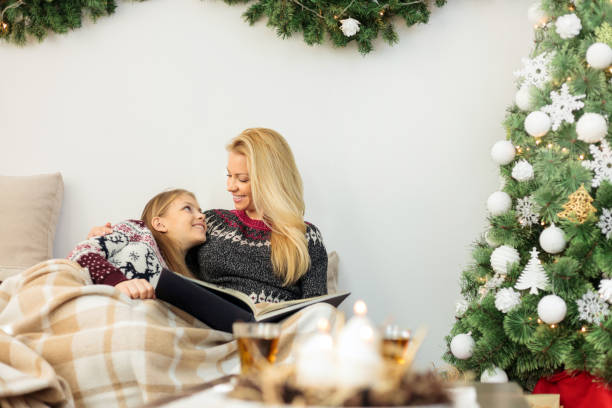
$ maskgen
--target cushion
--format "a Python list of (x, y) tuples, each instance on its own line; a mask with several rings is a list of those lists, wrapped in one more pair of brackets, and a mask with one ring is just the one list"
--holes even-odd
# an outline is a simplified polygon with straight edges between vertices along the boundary
[(338, 254), (334, 251), (328, 254), (327, 279), (327, 286), (328, 294), (332, 294), (337, 293), (338, 271), (338, 267), (339, 259)]
[(39, 262), (52, 258), (55, 232), (63, 198), (63, 181), (60, 173), (32, 176), (0, 176), (0, 226), (0, 281), (20, 272)]

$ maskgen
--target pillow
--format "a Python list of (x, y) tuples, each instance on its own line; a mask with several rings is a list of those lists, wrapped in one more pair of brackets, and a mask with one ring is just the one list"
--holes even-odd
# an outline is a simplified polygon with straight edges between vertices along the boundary
[(0, 226), (0, 281), (20, 272), (39, 262), (52, 258), (54, 237), (63, 197), (63, 181), (60, 173), (32, 176), (0, 176)]
[(337, 293), (338, 271), (338, 267), (339, 259), (338, 254), (334, 251), (328, 254), (327, 279), (327, 286), (328, 294), (332, 294)]

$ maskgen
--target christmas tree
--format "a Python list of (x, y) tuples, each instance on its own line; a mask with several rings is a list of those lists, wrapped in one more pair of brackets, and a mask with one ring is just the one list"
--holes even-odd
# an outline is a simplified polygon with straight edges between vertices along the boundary
[(504, 186), (492, 194), (487, 202), (490, 226), (483, 239), (475, 244), (472, 264), (460, 276), (462, 298), (457, 305), (456, 321), (447, 339), (449, 350), (443, 358), (463, 372), (472, 371), (483, 379), (492, 373), (519, 383), (529, 391), (540, 378), (565, 370), (587, 372), (608, 384), (612, 383), (612, 316), (609, 305), (612, 301), (612, 154), (608, 143), (612, 140), (608, 122), (612, 108), (612, 3), (608, 0), (543, 0), (529, 7), (528, 16), (535, 26), (535, 41), (531, 56), (523, 59), (523, 68), (516, 70), (517, 94), (504, 122), (508, 138), (495, 143), (491, 151), (492, 158), (499, 164)]

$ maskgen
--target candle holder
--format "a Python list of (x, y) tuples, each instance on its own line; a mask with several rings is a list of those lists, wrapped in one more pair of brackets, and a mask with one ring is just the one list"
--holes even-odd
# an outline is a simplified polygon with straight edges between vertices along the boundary
[(278, 351), (278, 345), (280, 336), (281, 328), (279, 324), (267, 323), (257, 323), (235, 322), (232, 327), (234, 336), (237, 341), (242, 375), (252, 372), (258, 372), (275, 362)]
[(393, 324), (389, 324), (382, 327), (382, 331), (381, 354), (385, 361), (392, 362), (401, 365), (406, 364), (406, 355), (411, 338), (411, 334), (410, 330), (401, 328), (400, 326)]

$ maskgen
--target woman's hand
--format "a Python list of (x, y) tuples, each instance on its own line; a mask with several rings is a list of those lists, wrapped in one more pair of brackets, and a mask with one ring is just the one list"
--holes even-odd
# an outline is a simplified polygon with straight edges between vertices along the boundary
[(121, 282), (114, 287), (127, 295), (133, 299), (155, 299), (155, 291), (151, 284), (147, 280), (143, 279), (134, 279)]
[(110, 222), (108, 222), (103, 226), (95, 226), (92, 228), (87, 236), (87, 240), (93, 237), (103, 236), (112, 233), (112, 226)]

